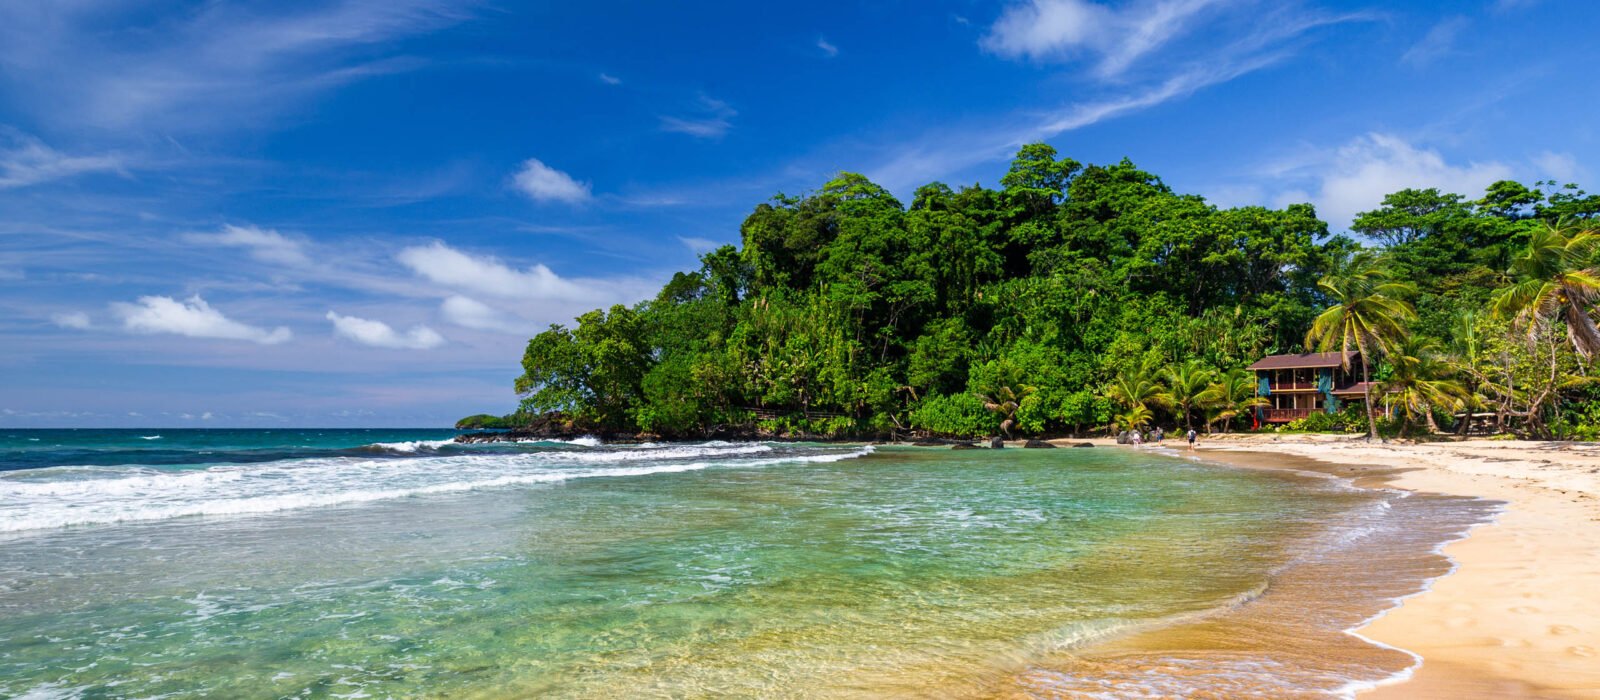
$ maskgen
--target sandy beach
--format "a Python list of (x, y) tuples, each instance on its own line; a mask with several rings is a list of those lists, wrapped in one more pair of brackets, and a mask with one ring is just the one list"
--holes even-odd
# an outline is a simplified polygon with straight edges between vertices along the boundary
[(1415, 652), (1425, 660), (1410, 678), (1361, 695), (1374, 698), (1600, 698), (1600, 444), (1484, 440), (1415, 444), (1395, 441), (1372, 445), (1355, 436), (1217, 436), (1201, 440), (1200, 455), (1229, 462), (1246, 453), (1277, 453), (1309, 458), (1327, 465), (1329, 471), (1375, 485), (1504, 501), (1504, 510), (1495, 522), (1475, 528), (1468, 537), (1442, 549), (1457, 565), (1456, 571), (1435, 581), (1426, 592), (1409, 598), (1358, 632), (1375, 641)]

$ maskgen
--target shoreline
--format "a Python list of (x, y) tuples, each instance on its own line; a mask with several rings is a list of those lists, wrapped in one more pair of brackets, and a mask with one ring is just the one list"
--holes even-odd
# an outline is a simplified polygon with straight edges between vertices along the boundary
[[(1170, 447), (1181, 454), (1238, 467), (1303, 470), (1304, 465), (1275, 466), (1261, 456), (1288, 456), (1320, 465), (1327, 474), (1354, 479), (1358, 485), (1492, 500), (1504, 503), (1494, 520), (1471, 528), (1464, 537), (1443, 544), (1434, 551), (1450, 560), (1452, 569), (1347, 633), (1372, 643), (1417, 655), (1422, 662), (1403, 677), (1357, 691), (1360, 698), (1600, 698), (1600, 598), (1591, 591), (1600, 574), (1600, 445), (1492, 440), (1414, 444), (1396, 442), (1372, 444), (1348, 436), (1247, 434), (1203, 437), (1198, 450), (1189, 453), (1181, 442)], [(1096, 446), (1117, 446), (1103, 438)]]

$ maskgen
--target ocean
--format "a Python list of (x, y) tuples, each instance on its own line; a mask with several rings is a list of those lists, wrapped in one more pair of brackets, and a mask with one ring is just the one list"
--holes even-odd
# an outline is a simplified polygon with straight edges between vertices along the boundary
[(1408, 674), (1414, 655), (1364, 640), (1350, 631), (1450, 569), (1437, 548), (1495, 513), (1490, 502), (1368, 488), (1320, 475), (1223, 467), (1174, 450), (1117, 448), (981, 451), (866, 445), (725, 442), (606, 445), (594, 440), (463, 445), (441, 430), (0, 430), (0, 698), (1014, 697), (1337, 697)]

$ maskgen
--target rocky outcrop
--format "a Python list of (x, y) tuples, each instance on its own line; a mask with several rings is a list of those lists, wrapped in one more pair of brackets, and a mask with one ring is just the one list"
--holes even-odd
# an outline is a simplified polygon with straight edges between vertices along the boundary
[(1055, 444), (1041, 440), (1035, 439), (1029, 439), (1024, 444), (1024, 448), (1043, 449), (1053, 449), (1057, 447)]

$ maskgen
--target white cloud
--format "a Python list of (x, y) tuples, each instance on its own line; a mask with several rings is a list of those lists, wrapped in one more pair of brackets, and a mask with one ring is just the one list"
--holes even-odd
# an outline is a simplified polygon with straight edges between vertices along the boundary
[(1401, 56), (1401, 62), (1417, 68), (1424, 67), (1446, 56), (1452, 51), (1457, 37), (1469, 22), (1463, 17), (1453, 17), (1441, 21), (1432, 27), (1424, 37)]
[(1355, 139), (1339, 148), (1330, 157), (1303, 170), (1316, 182), (1309, 192), (1296, 192), (1316, 204), (1320, 215), (1335, 229), (1346, 228), (1357, 213), (1377, 208), (1385, 195), (1404, 189), (1437, 188), (1441, 191), (1475, 197), (1494, 181), (1514, 178), (1513, 168), (1496, 161), (1451, 164), (1436, 150), (1419, 148), (1392, 134), (1372, 133)]
[(824, 37), (819, 37), (816, 42), (816, 47), (821, 50), (824, 56), (830, 58), (838, 56), (839, 52), (838, 47), (831, 43)]
[(472, 329), (524, 335), (527, 331), (526, 324), (521, 322), (513, 314), (494, 308), (474, 299), (460, 295), (453, 295), (442, 302), (440, 311), (446, 319), (457, 325)]
[(514, 178), (514, 183), (518, 190), (536, 202), (559, 201), (574, 204), (588, 200), (591, 196), (590, 185), (576, 180), (566, 173), (548, 166), (539, 160), (530, 158), (523, 163), (521, 168)]
[(1099, 59), (1095, 72), (1102, 78), (1117, 77), (1140, 59), (1194, 27), (1203, 11), (1227, 3), (1222, 0), (1150, 0), (1132, 3), (1117, 9), (1086, 0), (1032, 0), (1010, 6), (999, 17), (980, 43), (983, 47), (1002, 56), (1040, 61), (1072, 59), (1087, 54), (1096, 54)]
[(445, 344), (445, 339), (432, 329), (422, 325), (414, 326), (402, 334), (384, 322), (339, 314), (330, 310), (325, 317), (333, 323), (335, 334), (362, 344), (375, 347), (395, 349), (430, 349)]
[(122, 172), (124, 164), (121, 158), (113, 155), (75, 156), (62, 153), (48, 146), (38, 139), (9, 128), (0, 127), (0, 189), (18, 188), (95, 172)]
[[(415, 68), (421, 61), (385, 57), (385, 44), (468, 20), (467, 0), (347, 0), (313, 5), (216, 3), (156, 9), (130, 14), (100, 2), (0, 3), (0, 65), (27, 88), (19, 92), (29, 98), (23, 107), (56, 121), (119, 129), (142, 125), (163, 130), (237, 128), (284, 110), (306, 96), (370, 76)], [(107, 29), (110, 16), (117, 18), (116, 32)]]
[(142, 333), (170, 333), (189, 337), (243, 340), (264, 344), (278, 344), (291, 340), (292, 334), (288, 328), (281, 326), (271, 330), (245, 324), (229, 319), (197, 295), (185, 301), (179, 301), (167, 296), (141, 296), (135, 304), (117, 302), (111, 305), (112, 311), (122, 320), (125, 330)]
[[(1329, 25), (1371, 19), (1373, 15), (1357, 13), (1334, 15), (1305, 10), (1292, 4), (1265, 7), (1233, 0), (1145, 0), (1116, 10), (1085, 0), (1036, 0), (1010, 6), (981, 41), (985, 48), (1005, 56), (1064, 59), (1085, 58), (1097, 60), (1090, 75), (1101, 83), (1101, 95), (1048, 110), (1020, 113), (998, 123), (935, 130), (889, 149), (878, 163), (863, 168), (873, 180), (901, 194), (928, 180), (952, 176), (979, 164), (1005, 161), (1021, 146), (1187, 97), (1209, 87), (1231, 81), (1289, 59), (1306, 44), (1309, 31)], [(1165, 52), (1134, 80), (1121, 74), (1139, 58), (1157, 51), (1185, 33), (1196, 33), (1204, 26), (1206, 38)]]
[(678, 239), (682, 244), (690, 250), (697, 253), (711, 251), (719, 247), (717, 242), (704, 238), (679, 236)]
[(60, 327), (81, 330), (91, 328), (92, 324), (90, 319), (87, 313), (79, 311), (79, 312), (58, 313), (52, 315), (51, 319), (53, 323)]
[(310, 261), (301, 242), (287, 237), (273, 230), (262, 229), (255, 226), (224, 225), (219, 232), (210, 234), (198, 233), (187, 234), (184, 239), (195, 244), (247, 249), (252, 258), (260, 261), (294, 267), (303, 267), (309, 265)]
[(731, 120), (738, 112), (725, 102), (702, 94), (698, 99), (696, 105), (697, 115), (688, 117), (661, 116), (661, 130), (687, 134), (698, 138), (711, 139), (720, 138), (732, 128)]
[(474, 257), (438, 242), (427, 245), (404, 248), (396, 257), (403, 265), (433, 282), (456, 288), (504, 298), (545, 299), (581, 301), (593, 297), (590, 291), (561, 277), (540, 263), (523, 270), (516, 270), (492, 257)]
[(1583, 178), (1586, 172), (1571, 154), (1546, 151), (1534, 157), (1533, 162), (1540, 175), (1546, 178), (1554, 179), (1563, 184)]
[(619, 85), (623, 82), (621, 79), (602, 72), (598, 77), (601, 82), (610, 85)]

